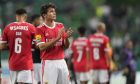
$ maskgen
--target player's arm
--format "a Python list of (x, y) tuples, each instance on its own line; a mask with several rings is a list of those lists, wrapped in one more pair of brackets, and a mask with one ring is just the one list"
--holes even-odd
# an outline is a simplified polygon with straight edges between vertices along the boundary
[(65, 49), (69, 47), (70, 43), (68, 38), (72, 35), (73, 30), (70, 28), (66, 31), (66, 40), (65, 38), (63, 48)]
[(3, 50), (8, 49), (8, 40), (7, 35), (8, 29), (7, 31), (7, 26), (6, 26), (3, 31), (2, 34), (2, 39), (0, 41), (0, 50)]
[(68, 38), (67, 37), (64, 41), (63, 48), (65, 49), (69, 47), (70, 43)]
[(87, 69), (91, 68), (90, 67), (90, 61), (91, 63), (90, 59), (90, 55), (89, 46), (90, 48), (89, 44), (90, 44), (88, 40), (86, 50), (86, 55), (87, 65)]
[(4, 50), (8, 49), (8, 44), (6, 43), (0, 43), (0, 50)]
[(87, 65), (87, 69), (91, 68), (90, 67), (90, 54), (88, 49), (86, 52), (86, 55)]
[(110, 50), (111, 48), (109, 43), (107, 43), (105, 50), (105, 54), (107, 59), (107, 63), (110, 69), (110, 64), (112, 60), (112, 58)]
[(63, 31), (64, 31), (64, 28), (60, 29), (56, 38), (51, 40), (47, 42), (38, 44), (39, 49), (42, 51), (47, 49), (53, 46), (54, 46), (55, 43), (61, 39)]
[(110, 54), (110, 46), (109, 42), (106, 46), (105, 51), (105, 53), (107, 57), (111, 57)]

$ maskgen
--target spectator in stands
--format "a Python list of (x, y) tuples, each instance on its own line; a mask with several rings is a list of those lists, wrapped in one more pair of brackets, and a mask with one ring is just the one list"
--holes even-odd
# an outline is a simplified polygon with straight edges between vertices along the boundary
[(120, 58), (121, 68), (124, 72), (124, 76), (125, 75), (127, 79), (125, 80), (127, 80), (126, 84), (135, 84), (135, 80), (136, 68), (136, 62), (134, 58), (134, 54), (132, 50), (133, 48), (133, 42), (130, 40), (128, 40), (125, 44), (125, 45), (121, 52)]

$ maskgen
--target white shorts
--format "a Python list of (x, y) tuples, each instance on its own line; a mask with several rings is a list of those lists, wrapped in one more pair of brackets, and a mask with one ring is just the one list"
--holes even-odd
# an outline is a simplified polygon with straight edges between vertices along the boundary
[(41, 63), (34, 63), (33, 66), (34, 78), (35, 81), (37, 82), (41, 82)]
[(75, 72), (76, 74), (76, 79), (80, 81), (89, 81), (90, 79), (90, 72)]
[(105, 83), (109, 81), (109, 77), (108, 70), (91, 70), (91, 76), (92, 80), (100, 83)]
[(33, 76), (31, 75), (33, 75), (31, 70), (23, 70), (19, 71), (10, 71), (10, 76), (12, 84), (15, 84), (16, 82), (29, 83), (33, 83)]
[(68, 69), (66, 63), (64, 59), (60, 59), (62, 60), (43, 60), (42, 63), (42, 71), (41, 69), (42, 75), (42, 79), (41, 84), (70, 84), (70, 77)]

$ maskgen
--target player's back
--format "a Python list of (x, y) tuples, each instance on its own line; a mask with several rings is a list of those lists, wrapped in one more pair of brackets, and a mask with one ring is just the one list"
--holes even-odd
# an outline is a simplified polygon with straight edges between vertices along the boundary
[(26, 22), (14, 22), (12, 23), (11, 23), (7, 26), (6, 27), (4, 30), (3, 35), (3, 40), (7, 41), (8, 43), (8, 45), (10, 52), (9, 62), (10, 70), (25, 70), (32, 69), (32, 59), (31, 46), (31, 42), (33, 37), (35, 33), (35, 29), (34, 26)]
[(80, 37), (78, 38), (77, 39), (73, 41), (71, 49), (72, 49), (73, 53), (73, 59), (74, 67), (75, 71), (87, 71), (86, 64), (87, 66), (87, 54), (86, 56), (88, 44), (88, 39), (85, 37)]
[(89, 46), (90, 50), (89, 48), (90, 52), (90, 55), (92, 64), (92, 68), (97, 69), (107, 69), (107, 65), (105, 53), (107, 43), (108, 45), (108, 40), (109, 40), (107, 36), (102, 34), (92, 34), (94, 35), (90, 35), (89, 38)]

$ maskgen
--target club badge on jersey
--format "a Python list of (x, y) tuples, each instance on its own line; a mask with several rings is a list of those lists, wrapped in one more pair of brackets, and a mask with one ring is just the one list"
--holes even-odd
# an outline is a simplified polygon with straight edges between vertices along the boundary
[(41, 35), (36, 35), (35, 38), (37, 43), (41, 41)]

